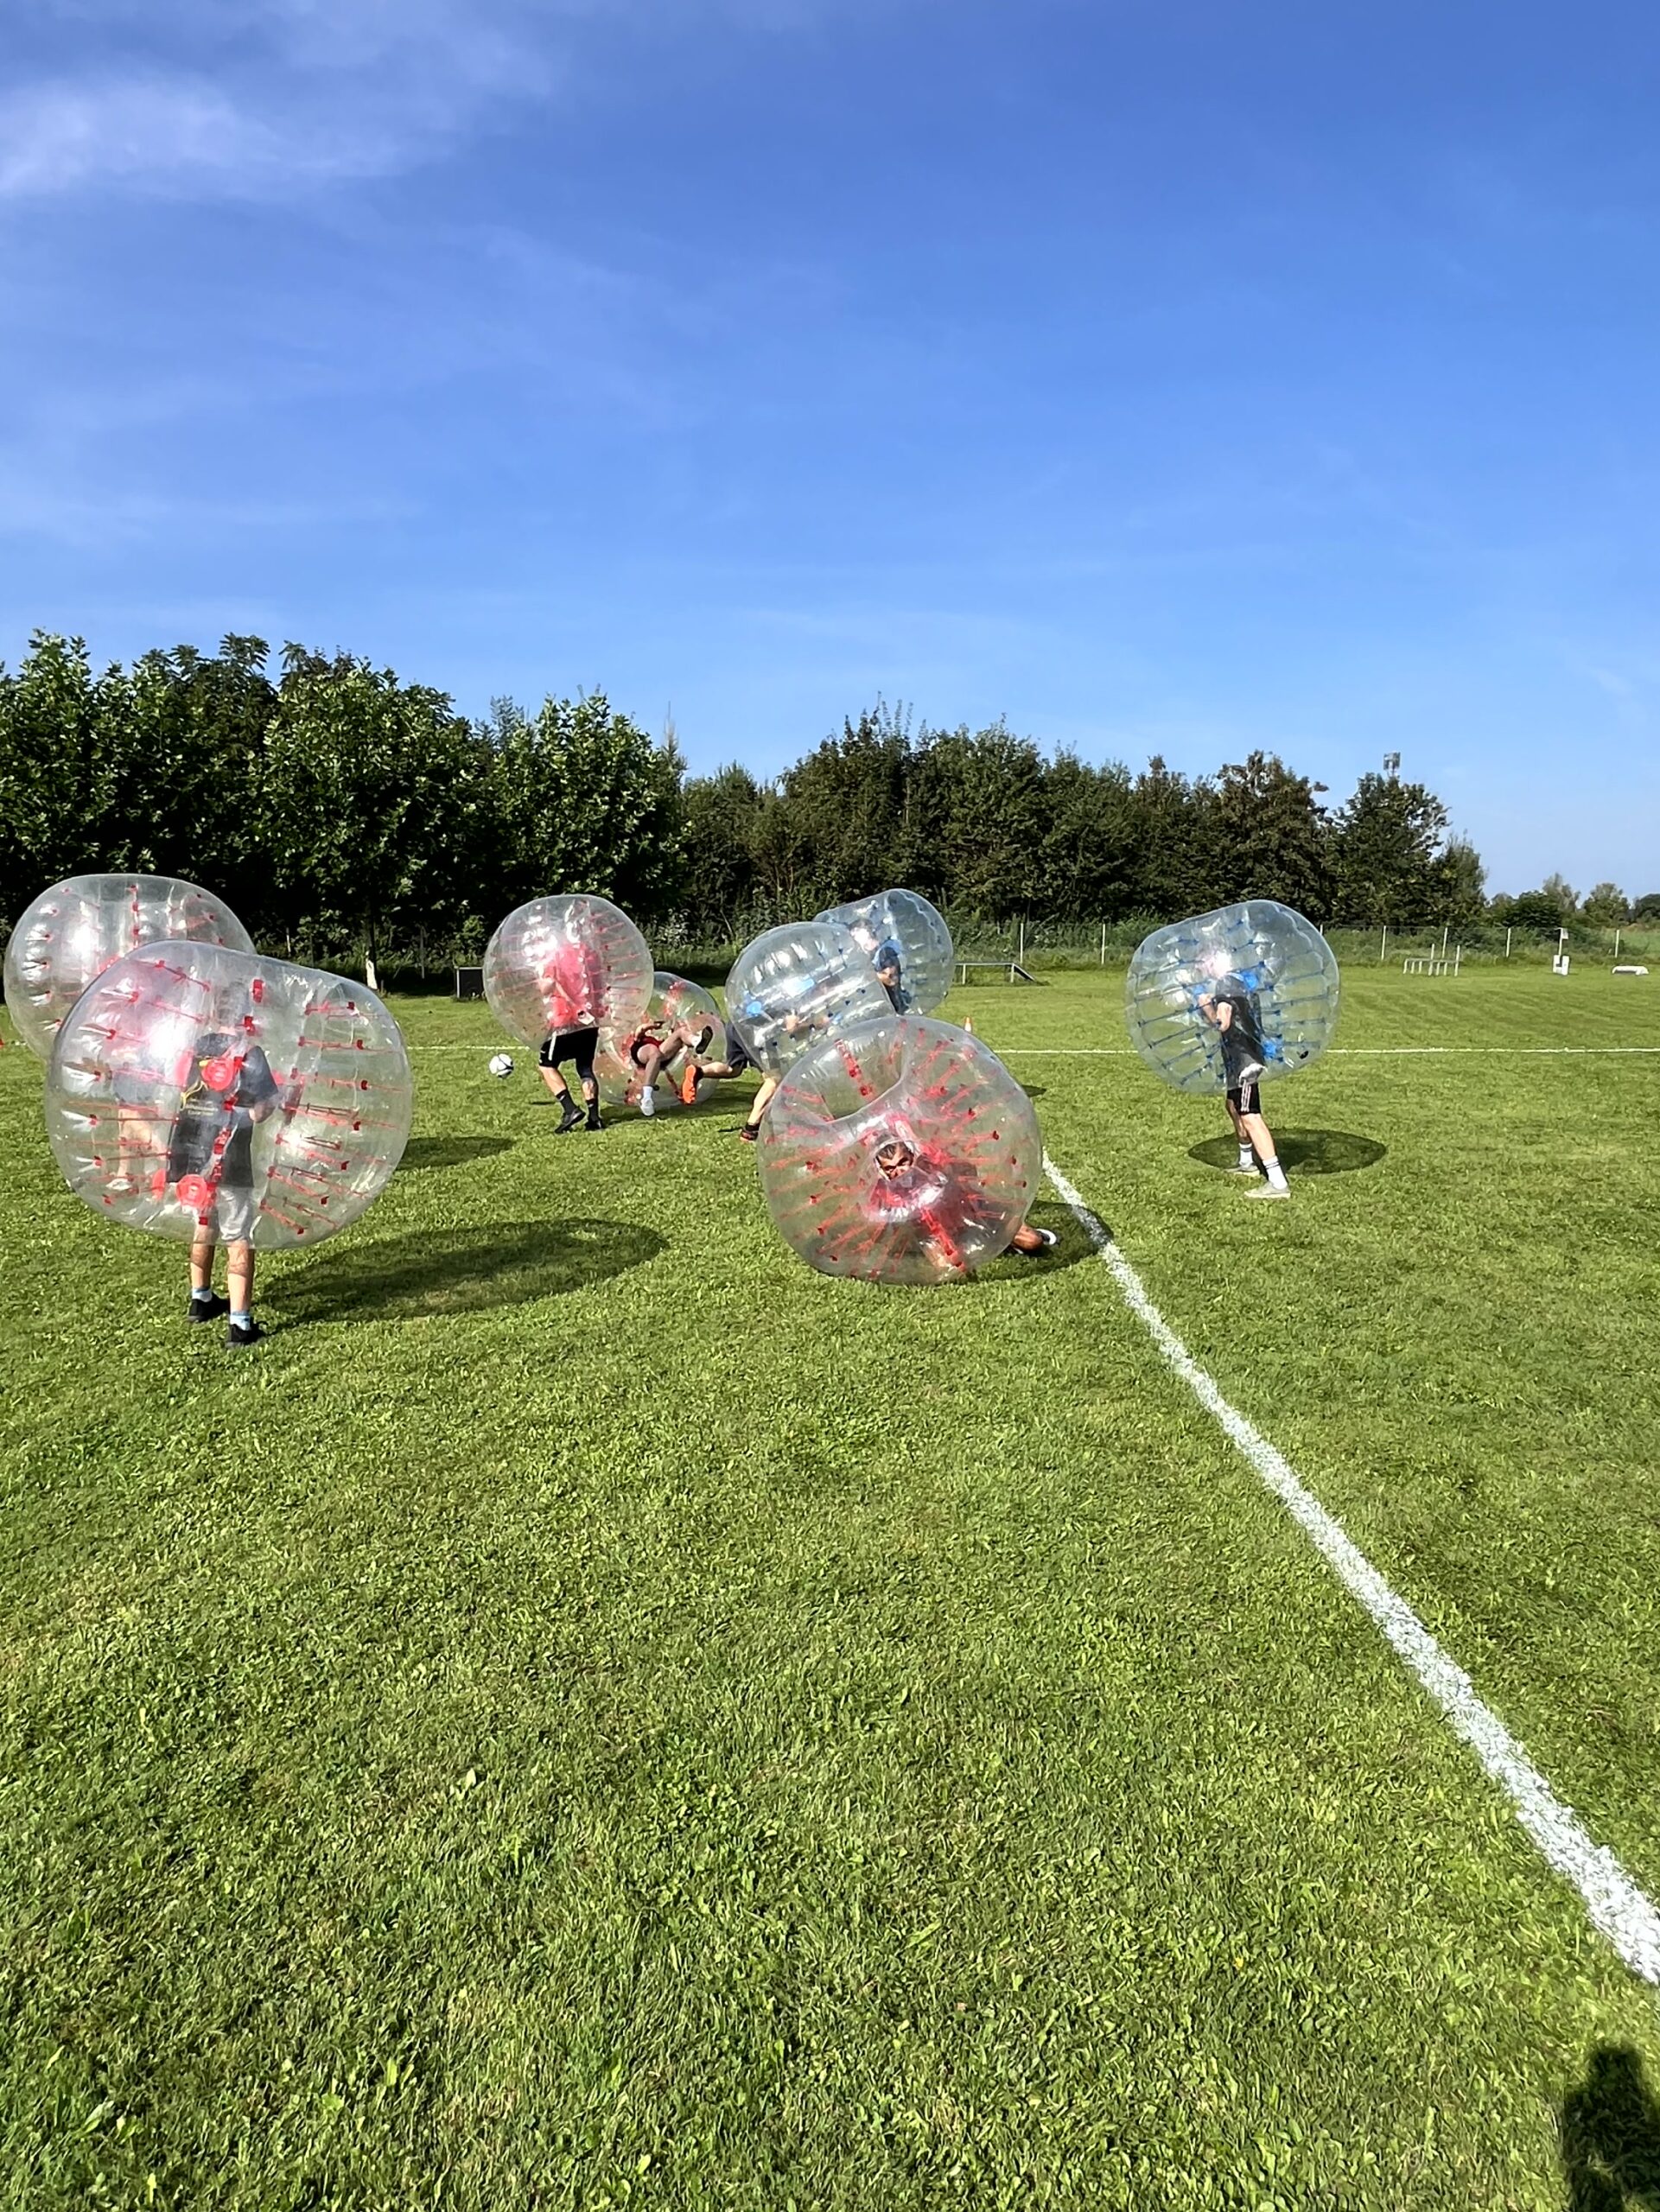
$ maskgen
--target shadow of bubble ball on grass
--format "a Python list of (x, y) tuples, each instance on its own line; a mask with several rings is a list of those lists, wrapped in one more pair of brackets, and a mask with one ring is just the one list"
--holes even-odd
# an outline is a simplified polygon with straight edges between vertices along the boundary
[[(1353, 1133), (1329, 1130), (1280, 1128), (1269, 1120), (1280, 1160), (1288, 1173), (1313, 1176), (1353, 1173), (1374, 1166), (1386, 1156), (1387, 1147), (1375, 1140)], [(1203, 1166), (1219, 1170), (1232, 1168), (1237, 1159), (1237, 1140), (1231, 1133), (1209, 1139), (1190, 1147), (1188, 1156)]]
[(410, 1139), (405, 1146), (397, 1173), (436, 1171), (494, 1157), (512, 1148), (513, 1140), (503, 1137), (475, 1135), (451, 1135)]
[(639, 1224), (582, 1219), (489, 1224), (450, 1230), (417, 1231), (391, 1238), (353, 1240), (321, 1253), (305, 1265), (273, 1274), (264, 1299), (274, 1316), (285, 1327), (353, 1321), (397, 1320), (474, 1313), (506, 1308), (593, 1287), (655, 1257), (667, 1248), (664, 1236)]

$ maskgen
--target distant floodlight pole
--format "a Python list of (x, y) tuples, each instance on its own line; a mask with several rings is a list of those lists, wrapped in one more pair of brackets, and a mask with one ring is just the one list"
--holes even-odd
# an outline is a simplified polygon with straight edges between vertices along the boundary
[(1511, 956), (1511, 927), (1507, 925), (1506, 930), (1506, 939), (1504, 955), (1506, 961)]
[(1383, 767), (1386, 773), (1392, 779), (1397, 779), (1401, 762), (1401, 754), (1397, 752), (1392, 752), (1383, 756)]
[(1100, 951), (1100, 965), (1104, 968), (1107, 940), (1107, 925), (1103, 920), (1101, 926)]
[(1380, 965), (1384, 961), (1387, 956), (1388, 925), (1383, 926), (1382, 938), (1378, 957)]

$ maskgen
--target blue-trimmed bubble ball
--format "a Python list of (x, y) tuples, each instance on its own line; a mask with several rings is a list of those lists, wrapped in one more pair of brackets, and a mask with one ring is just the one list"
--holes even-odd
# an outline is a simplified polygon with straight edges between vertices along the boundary
[(923, 896), (904, 888), (892, 888), (870, 897), (843, 904), (819, 915), (818, 920), (836, 922), (849, 928), (876, 967), (894, 1012), (929, 1014), (947, 997), (954, 975), (954, 948), (949, 928), (938, 910)]
[[(1182, 1091), (1212, 1096), (1231, 1088), (1243, 1068), (1254, 1069), (1253, 1080), (1275, 1077), (1309, 1065), (1325, 1051), (1335, 1032), (1339, 1004), (1339, 975), (1335, 956), (1317, 927), (1294, 909), (1275, 901), (1253, 899), (1161, 928), (1143, 940), (1131, 960), (1126, 986), (1126, 1020), (1135, 1052), (1162, 1080)], [(1232, 1042), (1224, 1051), (1224, 1033), (1206, 1010), (1224, 998), (1232, 1002)]]
[(893, 1010), (868, 955), (844, 925), (822, 919), (789, 924), (766, 931), (742, 950), (728, 975), (725, 988), (728, 1021), (758, 1067), (766, 1074), (779, 1075), (829, 1033), (854, 1022), (882, 1018)]

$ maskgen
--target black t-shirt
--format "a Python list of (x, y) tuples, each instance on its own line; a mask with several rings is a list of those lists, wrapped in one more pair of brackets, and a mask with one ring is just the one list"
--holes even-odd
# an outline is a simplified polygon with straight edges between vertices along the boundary
[(225, 1033), (207, 1033), (198, 1038), (191, 1054), (169, 1141), (167, 1173), (170, 1182), (189, 1174), (215, 1177), (219, 1188), (251, 1189), (253, 1109), (268, 1105), (278, 1096), (278, 1088), (262, 1048)]
[(1220, 1034), (1224, 1071), (1231, 1086), (1251, 1074), (1260, 1074), (1265, 1062), (1265, 1052), (1256, 995), (1237, 988), (1218, 991), (1214, 997), (1218, 1008), (1226, 1005), (1231, 1010), (1231, 1020)]

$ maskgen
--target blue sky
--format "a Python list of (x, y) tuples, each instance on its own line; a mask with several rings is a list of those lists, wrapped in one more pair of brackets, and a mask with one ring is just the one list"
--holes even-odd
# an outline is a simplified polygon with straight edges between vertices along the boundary
[(35, 0), (0, 53), (0, 657), (15, 662), (34, 626), (82, 632), (100, 659), (235, 629), (363, 652), (481, 711), (490, 696), (599, 687), (652, 728), (670, 705), (692, 766), (779, 767), (881, 693), (938, 723), (994, 719), (1084, 754), (1206, 769), (1263, 745), (1343, 792), (1388, 750), (1441, 792), (1504, 889), (1565, 874), (1660, 890), (1660, 17), (1651, 7), (1021, 0)]

